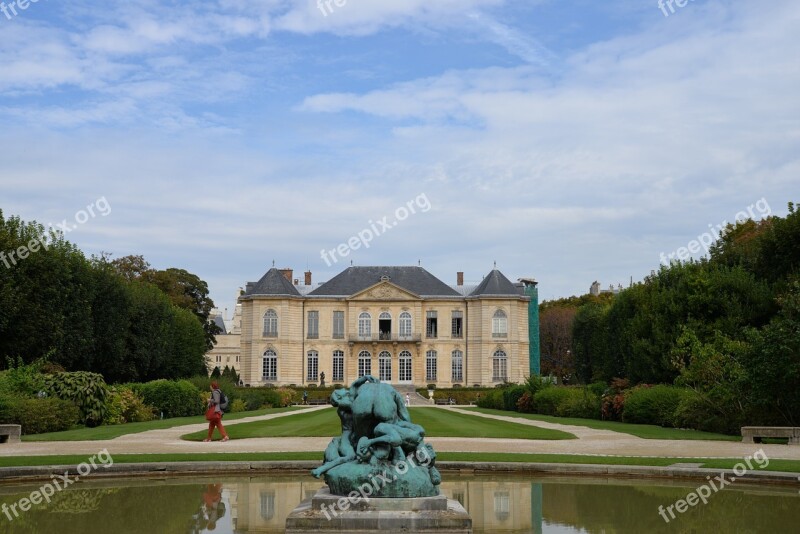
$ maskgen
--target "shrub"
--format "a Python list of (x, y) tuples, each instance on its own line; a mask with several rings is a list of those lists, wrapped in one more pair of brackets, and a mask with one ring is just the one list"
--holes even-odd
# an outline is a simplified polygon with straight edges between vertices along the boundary
[(102, 424), (108, 425), (121, 424), (135, 422), (143, 422), (155, 419), (154, 408), (145, 404), (143, 398), (128, 387), (124, 386), (113, 386), (107, 404), (108, 412)]
[(603, 396), (609, 388), (609, 387), (606, 383), (601, 381), (597, 381), (587, 386), (589, 390), (599, 398)]
[(274, 392), (278, 393), (279, 401), (278, 407), (286, 407), (298, 402), (301, 396), (295, 390), (287, 388), (279, 388)]
[(503, 389), (503, 409), (509, 411), (517, 411), (517, 404), (519, 400), (527, 390), (526, 386), (516, 385)]
[(236, 413), (243, 412), (247, 411), (247, 403), (242, 399), (236, 399), (231, 402), (229, 411), (232, 413)]
[(237, 392), (238, 386), (232, 381), (224, 376), (217, 379), (205, 376), (197, 376), (188, 380), (206, 396), (210, 393), (211, 382), (216, 380), (221, 391), (225, 393), (228, 398), (232, 401), (237, 397)]
[(157, 412), (163, 413), (163, 418), (169, 418), (199, 415), (203, 413), (205, 408), (200, 390), (188, 380), (170, 381), (161, 379), (143, 384), (132, 384), (131, 388), (143, 398), (145, 403), (154, 407)]
[(88, 426), (96, 426), (101, 424), (106, 416), (108, 409), (106, 404), (109, 396), (109, 390), (101, 374), (87, 372), (65, 372), (44, 376), (44, 390), (51, 395), (61, 399), (73, 402), (79, 409), (82, 422)]
[(678, 428), (690, 428), (710, 432), (723, 433), (733, 435), (739, 434), (742, 421), (732, 420), (715, 411), (712, 405), (692, 390), (688, 390), (677, 406), (673, 418), (674, 426)]
[(533, 401), (533, 396), (529, 391), (525, 391), (525, 393), (521, 396), (517, 402), (517, 411), (524, 413), (535, 413), (535, 405)]
[(70, 401), (56, 398), (37, 398), (33, 399), (2, 397), (0, 401), (0, 424), (16, 424), (21, 425), (23, 434), (27, 435), (67, 430), (77, 425), (81, 419), (80, 411), (74, 403)]
[(621, 421), (624, 409), (625, 399), (624, 391), (629, 387), (629, 381), (626, 379), (615, 378), (611, 382), (610, 386), (604, 392), (601, 399), (601, 418), (604, 420), (610, 420)]
[(565, 388), (568, 393), (556, 408), (556, 415), (563, 417), (572, 417), (579, 418), (600, 419), (601, 413), (601, 408), (600, 397), (588, 388), (582, 387)]
[(280, 401), (275, 389), (271, 388), (236, 388), (236, 400), (240, 400), (244, 402), (246, 407), (245, 411), (252, 411), (262, 409), (268, 407), (273, 407), (278, 405)]
[(41, 371), (44, 364), (40, 361), (25, 366), (20, 357), (16, 362), (9, 358), (7, 360), (8, 370), (0, 373), (0, 391), (7, 393), (12, 393), (20, 397), (36, 397), (38, 393), (44, 389), (44, 376)]
[(483, 408), (502, 410), (504, 409), (503, 391), (498, 389), (483, 392), (477, 402), (478, 406)]
[(689, 390), (669, 385), (658, 385), (654, 386), (640, 385), (626, 392), (622, 418), (624, 422), (646, 424), (653, 424), (668, 427), (675, 426), (675, 413), (682, 400), (689, 394)]
[(546, 388), (554, 387), (553, 383), (549, 378), (547, 379), (540, 376), (534, 375), (530, 375), (526, 380), (524, 385), (527, 391), (530, 393), (531, 397), (535, 396), (538, 392)]
[(533, 400), (537, 413), (554, 416), (558, 415), (557, 411), (560, 404), (564, 403), (571, 396), (570, 388), (562, 387), (549, 387), (542, 390), (535, 394)]
[[(452, 398), (456, 404), (463, 405), (467, 405), (471, 403), (477, 403), (479, 397), (489, 391), (494, 391), (489, 389), (461, 388), (453, 388), (451, 389), (438, 389), (434, 391), (433, 399), (438, 400), (446, 400)], [(418, 389), (417, 392), (425, 398), (428, 399), (428, 392), (424, 389)]]

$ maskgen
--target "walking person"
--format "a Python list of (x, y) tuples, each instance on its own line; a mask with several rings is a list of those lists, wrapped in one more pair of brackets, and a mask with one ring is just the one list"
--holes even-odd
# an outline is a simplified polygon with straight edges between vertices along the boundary
[(229, 437), (224, 428), (222, 423), (223, 411), (223, 395), (216, 381), (212, 381), (210, 386), (211, 390), (211, 395), (208, 401), (208, 407), (206, 413), (206, 418), (209, 422), (209, 426), (208, 435), (204, 442), (208, 442), (212, 441), (214, 429), (218, 428), (222, 437), (223, 442), (229, 441)]
[(410, 397), (408, 393), (407, 393), (405, 397), (405, 404), (407, 407), (410, 406)]

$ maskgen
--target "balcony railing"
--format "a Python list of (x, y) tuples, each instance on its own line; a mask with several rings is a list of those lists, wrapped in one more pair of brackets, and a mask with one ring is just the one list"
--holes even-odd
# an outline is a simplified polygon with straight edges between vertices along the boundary
[(351, 333), (348, 337), (349, 342), (409, 342), (420, 342), (422, 338), (421, 334), (404, 335), (385, 333), (366, 335), (355, 334)]

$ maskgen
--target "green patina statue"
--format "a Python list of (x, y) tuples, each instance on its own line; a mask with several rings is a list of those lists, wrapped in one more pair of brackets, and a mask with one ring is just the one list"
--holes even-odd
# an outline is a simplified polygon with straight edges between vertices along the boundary
[(349, 389), (345, 388), (334, 391), (330, 402), (337, 408), (342, 427), (342, 435), (333, 439), (325, 451), (323, 465), (312, 471), (313, 476), (319, 478), (324, 476), (332, 494), (345, 496), (355, 492), (377, 498), (395, 498), (428, 497), (438, 495), (441, 477), (435, 466), (435, 453), (432, 447), (424, 442), (425, 431), (421, 426), (413, 424), (403, 400), (394, 388), (371, 376), (364, 376), (355, 381)]

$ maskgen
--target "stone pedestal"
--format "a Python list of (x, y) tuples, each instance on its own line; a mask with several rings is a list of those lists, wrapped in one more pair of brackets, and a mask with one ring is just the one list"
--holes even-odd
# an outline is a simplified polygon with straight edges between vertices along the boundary
[(324, 532), (368, 533), (373, 532), (395, 533), (466, 534), (472, 534), (472, 521), (468, 513), (458, 501), (448, 499), (444, 496), (412, 498), (363, 498), (357, 493), (351, 498), (331, 495), (328, 488), (323, 488), (313, 497), (302, 502), (286, 519), (286, 534), (306, 534)]

